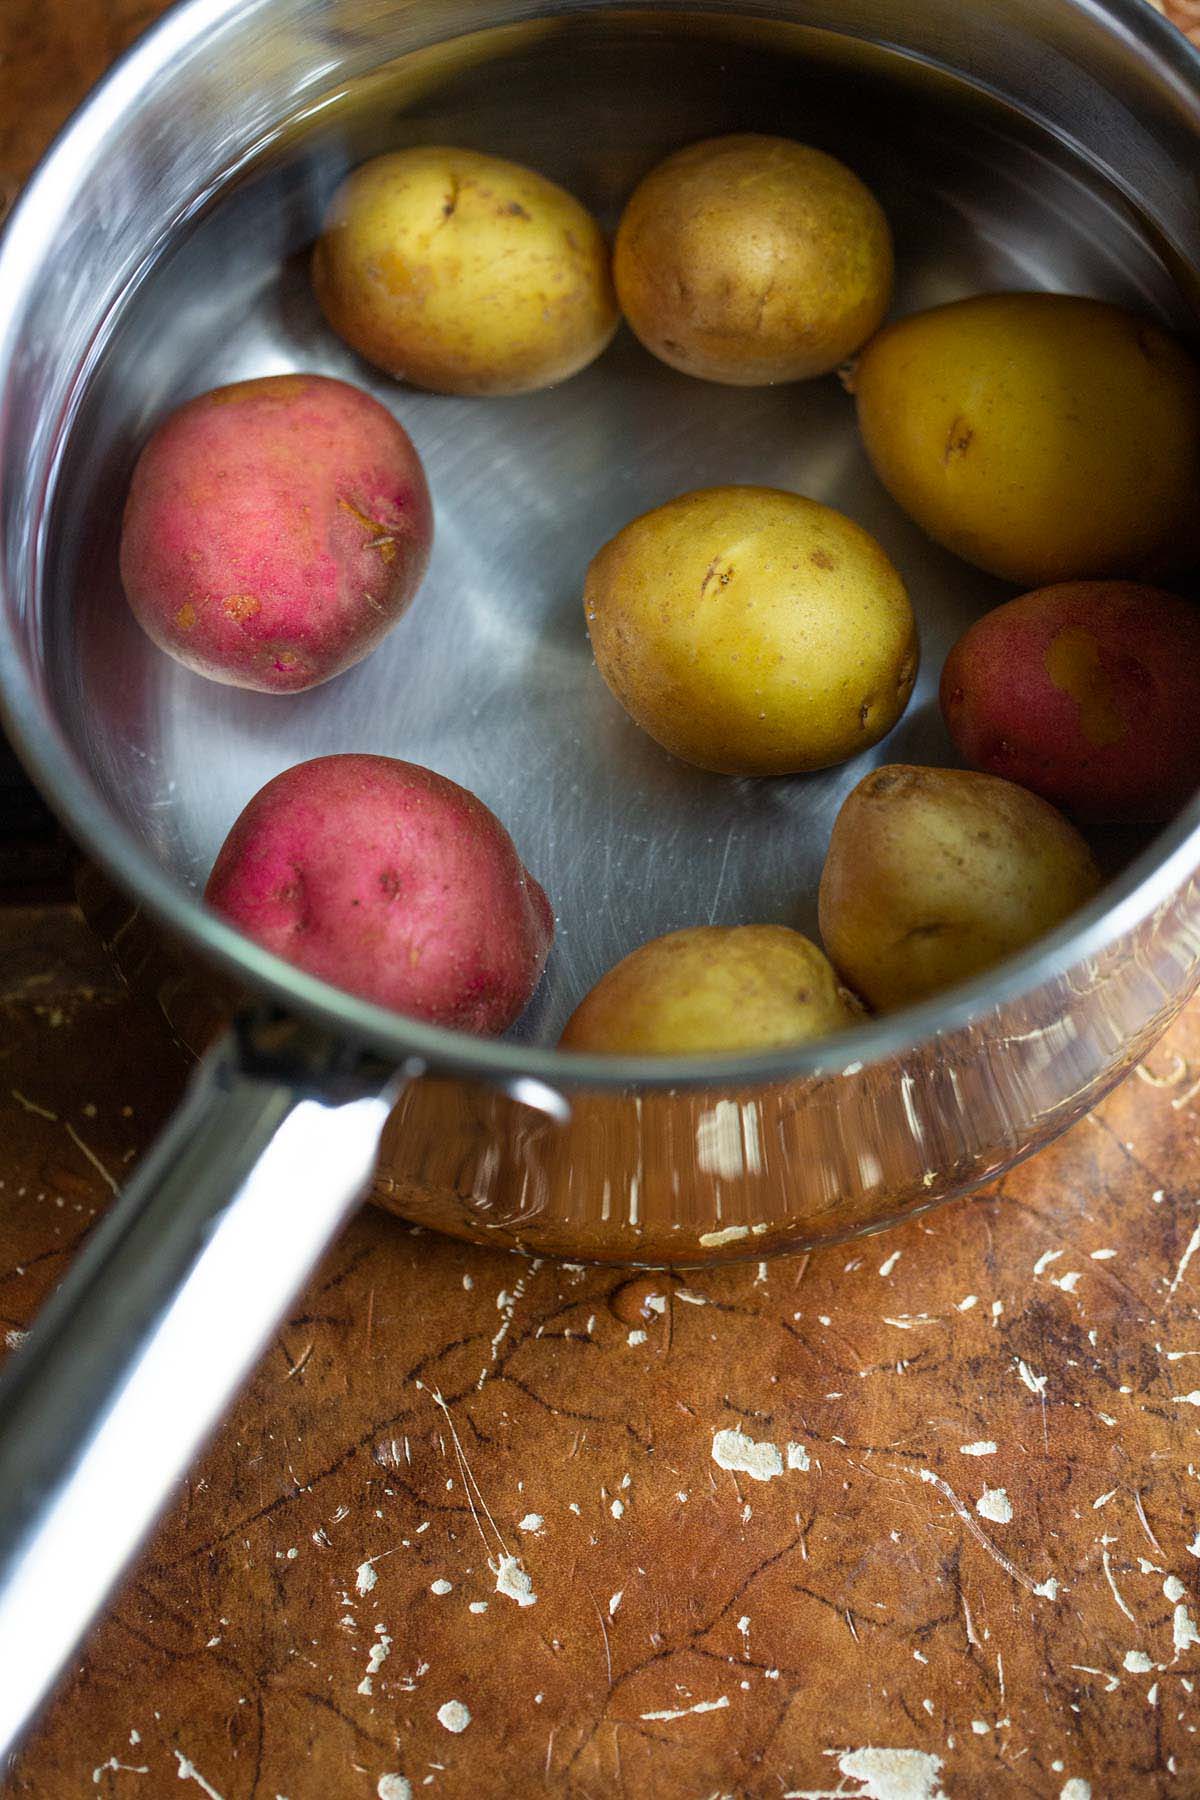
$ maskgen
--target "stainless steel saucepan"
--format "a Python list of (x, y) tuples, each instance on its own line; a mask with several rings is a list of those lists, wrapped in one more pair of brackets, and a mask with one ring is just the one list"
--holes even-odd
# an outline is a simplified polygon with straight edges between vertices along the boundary
[[(1099, 294), (1147, 308), (1188, 332), (1200, 283), (1200, 57), (1141, 0), (729, 0), (697, 7), (548, 0), (186, 0), (112, 71), (58, 140), (15, 211), (0, 250), (0, 678), (6, 723), (41, 786), (132, 908), (108, 932), (125, 965), (168, 970), (171, 1006), (217, 990), (242, 996), (171, 1128), (91, 1239), (9, 1372), (0, 1403), (0, 1743), (12, 1742), (306, 1273), (375, 1173), (375, 1195), (415, 1219), (527, 1249), (650, 1263), (769, 1253), (871, 1229), (968, 1188), (1049, 1138), (1088, 1106), (1154, 1041), (1200, 976), (1200, 809), (1148, 844), (1110, 847), (1114, 876), (1097, 902), (1022, 958), (939, 1000), (797, 1051), (677, 1066), (568, 1057), (551, 1047), (572, 1001), (635, 942), (685, 923), (781, 920), (812, 929), (817, 876), (835, 809), (871, 760), (949, 761), (934, 698), (943, 654), (964, 624), (1007, 592), (924, 541), (872, 480), (835, 381), (761, 391), (707, 387), (652, 362), (628, 336), (562, 390), (505, 401), (459, 401), (401, 390), (358, 363), (321, 325), (307, 286), (304, 250), (344, 169), (380, 148), (437, 140), (505, 153), (562, 181), (611, 224), (632, 184), (660, 155), (693, 138), (738, 128), (786, 133), (840, 154), (877, 189), (898, 235), (900, 311), (984, 289), (1038, 286)], [(374, 658), (326, 687), (286, 700), (206, 684), (161, 656), (138, 632), (120, 596), (114, 552), (124, 490), (139, 443), (171, 404), (218, 382), (298, 367), (365, 384), (399, 414), (425, 458), (438, 508), (434, 564), (414, 609)], [(592, 669), (580, 608), (581, 575), (593, 550), (632, 515), (688, 487), (746, 479), (794, 488), (843, 508), (878, 536), (906, 577), (921, 619), (924, 670), (910, 712), (883, 747), (850, 766), (790, 782), (721, 780), (675, 764), (632, 728)], [(379, 750), (429, 764), (473, 788), (500, 814), (556, 904), (560, 937), (538, 1000), (508, 1042), (486, 1042), (416, 1024), (339, 993), (262, 953), (201, 907), (199, 892), (218, 843), (249, 795), (280, 768), (333, 749)]]

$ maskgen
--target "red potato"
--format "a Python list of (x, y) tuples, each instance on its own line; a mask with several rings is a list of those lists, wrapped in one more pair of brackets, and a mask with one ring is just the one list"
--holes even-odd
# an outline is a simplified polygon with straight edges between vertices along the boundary
[(154, 643), (193, 671), (226, 684), (268, 692), (299, 692), (336, 675), (368, 655), (410, 604), (427, 566), (433, 531), (431, 504), (422, 464), (407, 434), (385, 407), (351, 384), (299, 373), (245, 381), (198, 396), (170, 415), (153, 434), (137, 462), (124, 516), (120, 553), (121, 577), (133, 612)]
[(525, 1008), (540, 978), (554, 934), (553, 910), (540, 884), (525, 870), (509, 835), (495, 815), (471, 792), (425, 767), (377, 755), (343, 753), (293, 766), (266, 784), (244, 808), (218, 854), (204, 894), (210, 905), (267, 950), (350, 993), (429, 1022), (487, 1035), (503, 1032)]
[(1171, 593), (1130, 582), (1092, 581), (1047, 586), (1000, 606), (975, 623), (952, 649), (943, 671), (940, 693), (943, 715), (958, 752), (976, 768), (1014, 781), (1080, 818), (1111, 822), (1159, 822), (1171, 816), (1200, 785), (1200, 609)]

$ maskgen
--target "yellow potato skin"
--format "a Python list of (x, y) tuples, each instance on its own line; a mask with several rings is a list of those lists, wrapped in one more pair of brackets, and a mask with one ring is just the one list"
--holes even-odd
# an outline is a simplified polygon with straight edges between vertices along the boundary
[(851, 379), (863, 441), (878, 476), (901, 507), (934, 539), (972, 564), (1028, 588), (1081, 578), (1153, 576), (1186, 559), (1195, 548), (1200, 489), (1200, 367), (1171, 335), (1142, 317), (1097, 300), (1042, 293), (974, 297), (915, 315), (885, 328), (864, 350)]
[(498, 158), (456, 148), (424, 147), (382, 155), (351, 173), (334, 195), (313, 255), (312, 278), (318, 301), (333, 329), (362, 356), (394, 377), (434, 391), (458, 395), (502, 395), (537, 390), (563, 380), (591, 362), (608, 344), (619, 322), (606, 244), (596, 221), (571, 194), (531, 170)]
[(769, 488), (743, 486), (695, 490), (635, 519), (598, 552), (588, 569), (583, 603), (599, 672), (633, 719), (670, 753), (707, 770), (744, 775), (778, 775), (830, 766), (877, 742), (896, 722), (910, 698), (919, 658), (915, 622), (902, 580), (876, 541), (842, 514), (800, 495)]
[(1035, 940), (1092, 897), (1100, 885), (1100, 874), (1082, 837), (1052, 806), (1028, 791), (998, 777), (958, 770), (887, 764), (869, 774), (847, 797), (835, 823), (819, 889), (819, 926), (829, 956), (844, 979), (874, 1008), (886, 1012), (933, 994), (991, 966)]
[(782, 138), (743, 133), (699, 142), (670, 157), (645, 177), (627, 204), (615, 242), (614, 273), (621, 307), (639, 340), (659, 359), (693, 376), (734, 385), (763, 385), (818, 376), (836, 368), (878, 328), (890, 303), (893, 275), (892, 239), (886, 217), (869, 189), (844, 164), (816, 149)]
[(716, 1054), (802, 1043), (850, 1027), (861, 1017), (861, 1008), (841, 986), (826, 956), (802, 934), (778, 925), (688, 928), (648, 942), (623, 959), (594, 986), (570, 1018), (560, 1040), (563, 1048), (615, 1055), (674, 1056)]

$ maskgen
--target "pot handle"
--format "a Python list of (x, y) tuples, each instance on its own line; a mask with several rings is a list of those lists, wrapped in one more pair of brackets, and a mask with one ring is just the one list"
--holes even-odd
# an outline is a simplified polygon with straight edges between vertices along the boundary
[(0, 1753), (11, 1748), (287, 1308), (369, 1181), (382, 1128), (405, 1078), (419, 1071), (373, 1069), (331, 1041), (289, 1019), (260, 1016), (239, 1021), (204, 1059), (176, 1116), (82, 1249), (0, 1382)]

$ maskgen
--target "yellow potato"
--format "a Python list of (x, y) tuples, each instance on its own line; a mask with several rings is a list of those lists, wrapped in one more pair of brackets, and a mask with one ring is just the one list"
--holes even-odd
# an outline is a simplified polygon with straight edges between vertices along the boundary
[(511, 394), (543, 388), (574, 374), (601, 353), (619, 323), (606, 245), (597, 223), (579, 202), (551, 181), (514, 163), (466, 150), (430, 146), (382, 155), (353, 172), (334, 195), (312, 261), (317, 299), (334, 330), (366, 359), (398, 378), (438, 392), (465, 395)]
[(585, 612), (598, 667), (611, 689), (637, 723), (670, 752), (705, 769), (736, 774), (775, 775), (824, 767), (844, 760), (876, 742), (895, 724), (911, 696), (919, 650), (912, 611), (901, 578), (877, 543), (847, 517), (810, 499), (776, 489), (741, 486), (699, 490), (677, 498), (631, 522), (595, 555), (585, 581)]
[(877, 329), (890, 303), (893, 269), (892, 239), (886, 218), (872, 194), (849, 168), (819, 150), (777, 136), (735, 135), (696, 143), (663, 161), (635, 190), (620, 221), (613, 258), (619, 301), (635, 334), (658, 358), (689, 374), (734, 385), (762, 385), (817, 376), (836, 368)]
[(819, 929), (837, 971), (872, 1006), (884, 1012), (923, 998), (996, 964), (1057, 924), (1096, 893), (1101, 878), (1083, 838), (1049, 803), (994, 775), (893, 764), (873, 771), (847, 797), (835, 823), (819, 889)]
[(1028, 587), (1081, 578), (1153, 575), (1184, 559), (1195, 546), (1200, 502), (1200, 368), (1170, 334), (1135, 314), (1095, 300), (1039, 293), (981, 296), (923, 312), (888, 327), (866, 347), (851, 378), (863, 440), (876, 472), (895, 499), (931, 537), (978, 567)]
[(766, 1048), (809, 1041), (849, 1027), (862, 1015), (856, 1001), (841, 987), (825, 955), (804, 936), (780, 925), (687, 928), (648, 942), (623, 959), (595, 985), (570, 1018), (561, 1039), (562, 1046), (579, 1051), (632, 1055), (698, 1055)]

